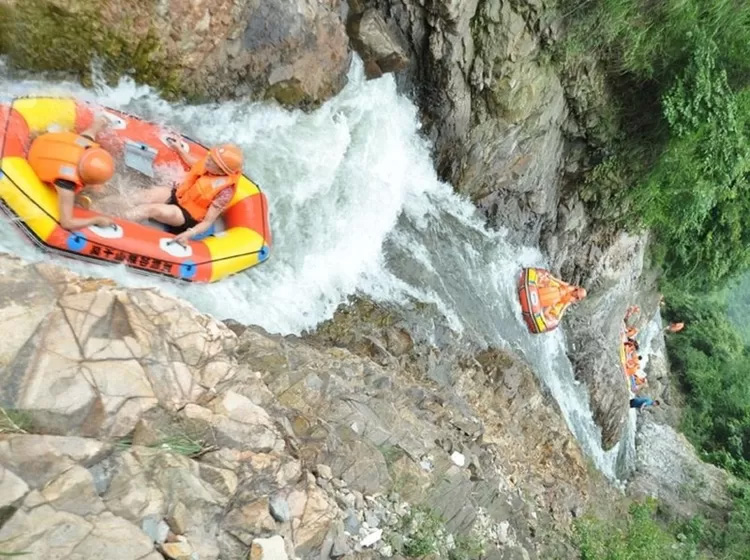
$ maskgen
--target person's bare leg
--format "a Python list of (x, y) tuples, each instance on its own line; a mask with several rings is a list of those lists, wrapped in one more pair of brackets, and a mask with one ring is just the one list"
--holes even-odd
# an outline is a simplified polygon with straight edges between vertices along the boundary
[(128, 212), (128, 218), (134, 221), (141, 221), (147, 219), (152, 219), (161, 223), (172, 226), (180, 226), (184, 224), (185, 220), (181, 210), (176, 205), (160, 203), (154, 203), (152, 204), (144, 204), (137, 207)]
[[(182, 225), (184, 218), (179, 210), (176, 206), (165, 204), (171, 196), (172, 191), (172, 187), (161, 186), (142, 191), (134, 195), (131, 202), (137, 205), (125, 212), (125, 217), (130, 220), (138, 222), (150, 218), (171, 225)], [(175, 224), (171, 222), (176, 220), (178, 214), (181, 221)], [(170, 221), (162, 221), (162, 217)], [(164, 207), (155, 209), (154, 207)]]

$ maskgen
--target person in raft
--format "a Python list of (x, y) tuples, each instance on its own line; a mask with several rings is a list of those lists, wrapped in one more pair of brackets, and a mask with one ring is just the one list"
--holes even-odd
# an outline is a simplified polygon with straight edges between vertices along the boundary
[(83, 228), (93, 225), (103, 227), (112, 225), (112, 220), (104, 215), (85, 218), (73, 217), (73, 209), (78, 195), (86, 188), (100, 188), (114, 175), (114, 162), (112, 156), (95, 141), (96, 137), (107, 125), (107, 119), (97, 118), (88, 129), (79, 134), (72, 132), (50, 132), (42, 134), (33, 140), (29, 148), (28, 159), (29, 164), (41, 181), (54, 187), (57, 193), (60, 227), (69, 230)]
[[(569, 285), (549, 275), (547, 276), (555, 281), (539, 287), (538, 292), (540, 304), (544, 310), (545, 319), (558, 321), (561, 317), (569, 305), (583, 300), (587, 294), (585, 288)], [(560, 283), (555, 286), (555, 282)]]
[(206, 156), (200, 159), (181, 149), (175, 139), (169, 139), (169, 144), (190, 168), (184, 181), (177, 187), (163, 186), (154, 187), (142, 193), (136, 200), (137, 206), (128, 213), (128, 218), (135, 221), (152, 219), (168, 226), (168, 231), (176, 235), (175, 241), (184, 244), (189, 238), (205, 232), (222, 213), (233, 197), (241, 173), (243, 158), (240, 148), (229, 143), (211, 148)]
[(630, 400), (630, 408), (635, 408), (641, 412), (645, 407), (650, 406), (660, 406), (660, 400), (653, 400), (647, 397), (636, 397), (631, 399)]

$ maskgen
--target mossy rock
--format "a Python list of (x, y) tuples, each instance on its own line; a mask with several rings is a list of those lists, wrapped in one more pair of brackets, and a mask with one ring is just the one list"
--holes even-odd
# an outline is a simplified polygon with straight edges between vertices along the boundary
[(103, 4), (101, 0), (54, 2), (50, 0), (24, 0), (14, 6), (0, 5), (0, 52), (7, 55), (12, 67), (35, 71), (62, 71), (72, 73), (85, 84), (91, 84), (93, 61), (100, 61), (104, 75), (109, 83), (115, 83), (122, 75), (129, 75), (139, 82), (157, 87), (167, 98), (191, 94), (179, 78), (179, 70), (170, 61), (154, 31), (150, 30), (144, 35), (136, 36), (131, 32), (133, 21), (121, 21), (111, 25), (102, 21), (100, 15)]

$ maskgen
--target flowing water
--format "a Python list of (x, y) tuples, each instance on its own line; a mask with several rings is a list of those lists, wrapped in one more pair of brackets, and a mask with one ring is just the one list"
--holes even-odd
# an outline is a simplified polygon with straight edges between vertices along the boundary
[[(354, 62), (346, 89), (312, 114), (285, 110), (271, 105), (236, 102), (194, 106), (169, 104), (149, 89), (124, 80), (117, 87), (86, 90), (72, 83), (3, 79), (0, 65), (0, 102), (16, 96), (41, 94), (77, 96), (161, 122), (207, 144), (230, 140), (242, 146), (246, 158), (245, 171), (268, 193), (274, 242), (269, 262), (214, 285), (187, 285), (134, 274), (125, 270), (59, 259), (66, 266), (89, 275), (114, 277), (125, 286), (157, 286), (192, 303), (201, 310), (222, 319), (231, 318), (284, 334), (299, 333), (330, 317), (335, 309), (352, 294), (363, 293), (381, 302), (402, 305), (414, 299), (436, 305), (464, 344), (505, 346), (522, 353), (560, 405), (568, 425), (592, 460), (611, 480), (616, 478), (619, 448), (604, 453), (599, 430), (593, 422), (585, 387), (576, 382), (567, 356), (564, 331), (531, 337), (521, 321), (515, 286), (521, 266), (544, 266), (544, 259), (537, 249), (509, 244), (503, 232), (488, 232), (470, 202), (456, 195), (450, 185), (437, 180), (427, 141), (421, 136), (416, 106), (398, 93), (392, 77), (365, 82), (359, 60)], [(36, 261), (50, 258), (31, 245), (8, 219), (0, 219), (0, 249)]]

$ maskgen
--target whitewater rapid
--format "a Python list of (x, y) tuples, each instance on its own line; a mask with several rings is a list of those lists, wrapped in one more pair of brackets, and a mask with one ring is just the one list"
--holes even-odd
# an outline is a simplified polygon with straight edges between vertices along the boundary
[[(359, 60), (354, 61), (345, 90), (314, 112), (288, 111), (268, 103), (228, 102), (205, 105), (169, 104), (149, 89), (124, 79), (116, 88), (102, 86), (89, 91), (74, 83), (5, 79), (0, 65), (0, 102), (22, 95), (74, 95), (163, 123), (205, 143), (232, 141), (244, 148), (246, 173), (268, 194), (274, 243), (268, 263), (214, 285), (189, 285), (135, 274), (123, 268), (106, 267), (57, 258), (57, 262), (86, 275), (110, 277), (132, 288), (156, 286), (221, 319), (230, 318), (283, 334), (297, 334), (332, 316), (334, 310), (350, 296), (359, 292), (381, 302), (407, 305), (414, 300), (434, 304), (465, 344), (509, 347), (522, 353), (559, 404), (568, 424), (589, 457), (610, 478), (615, 480), (619, 448), (604, 453), (599, 429), (593, 422), (586, 389), (575, 381), (567, 355), (563, 330), (531, 337), (521, 321), (515, 286), (521, 266), (545, 266), (539, 250), (510, 244), (502, 231), (488, 231), (471, 203), (455, 194), (451, 186), (438, 180), (430, 154), (430, 145), (421, 135), (416, 106), (398, 93), (392, 76), (366, 82)], [(32, 261), (49, 260), (4, 217), (0, 222), (0, 249)]]

